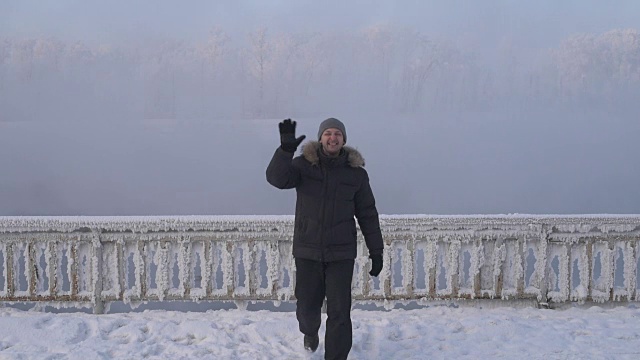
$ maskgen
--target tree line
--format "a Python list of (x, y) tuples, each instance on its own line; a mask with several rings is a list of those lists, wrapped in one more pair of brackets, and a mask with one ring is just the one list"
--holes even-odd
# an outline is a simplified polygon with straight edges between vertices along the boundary
[(169, 40), (133, 45), (100, 45), (65, 41), (55, 38), (0, 38), (0, 121), (36, 120), (50, 118), (165, 118), (178, 119), (243, 118), (298, 117), (352, 110), (417, 114), (435, 111), (491, 111), (495, 110), (582, 106), (633, 106), (640, 93), (640, 34), (637, 29), (615, 29), (599, 34), (576, 34), (563, 39), (557, 46), (548, 48), (528, 48), (526, 44), (506, 40), (483, 54), (448, 39), (443, 39), (411, 29), (388, 26), (374, 26), (364, 29), (339, 32), (311, 33), (280, 33), (260, 28), (234, 38), (222, 28), (214, 28), (200, 41)]

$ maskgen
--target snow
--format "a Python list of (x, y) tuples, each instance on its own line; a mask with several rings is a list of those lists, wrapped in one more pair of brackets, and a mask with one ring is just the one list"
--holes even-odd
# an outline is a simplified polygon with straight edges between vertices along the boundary
[[(443, 359), (460, 358), (475, 359), (524, 357), (528, 359), (635, 359), (640, 355), (640, 309), (629, 307), (608, 308), (597, 306), (559, 310), (508, 307), (488, 308), (442, 305), (413, 310), (370, 311), (353, 309), (353, 347), (349, 359)], [(324, 350), (324, 324), (320, 331), (321, 340), (318, 352), (309, 355), (302, 347), (302, 336), (297, 329), (297, 321), (293, 312), (226, 310), (212, 310), (205, 312), (186, 312), (157, 310), (129, 313), (98, 315), (82, 313), (50, 313), (0, 308), (0, 358), (57, 358), (82, 359), (115, 358), (184, 359), (192, 358), (215, 359), (322, 359)]]
[[(155, 231), (228, 231), (232, 229), (254, 231), (262, 226), (268, 226), (276, 224), (285, 226), (281, 230), (287, 230), (286, 225), (292, 225), (293, 215), (221, 215), (217, 216), (193, 215), (189, 216), (32, 216), (25, 217), (17, 216), (0, 216), (0, 233), (6, 233), (32, 231), (51, 231), (70, 232), (96, 228), (108, 231), (132, 231), (136, 233)], [(533, 227), (545, 224), (557, 226), (557, 232), (582, 232), (595, 230), (606, 233), (611, 232), (632, 231), (640, 226), (640, 214), (572, 214), (560, 215), (508, 214), (474, 215), (380, 215), (381, 226), (401, 225), (416, 225), (414, 229), (465, 225), (479, 227), (486, 229), (506, 224)], [(247, 228), (247, 223), (252, 226)]]

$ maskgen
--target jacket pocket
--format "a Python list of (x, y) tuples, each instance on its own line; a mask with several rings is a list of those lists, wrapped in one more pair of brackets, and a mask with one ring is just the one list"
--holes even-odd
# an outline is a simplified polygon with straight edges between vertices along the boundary
[(331, 236), (329, 240), (330, 245), (356, 245), (357, 233), (356, 229), (355, 222), (352, 218), (351, 220), (341, 222), (333, 227), (331, 232)]
[(339, 201), (353, 201), (355, 197), (355, 195), (358, 189), (358, 186), (352, 184), (346, 183), (342, 183), (342, 182), (338, 184), (336, 191), (336, 200)]

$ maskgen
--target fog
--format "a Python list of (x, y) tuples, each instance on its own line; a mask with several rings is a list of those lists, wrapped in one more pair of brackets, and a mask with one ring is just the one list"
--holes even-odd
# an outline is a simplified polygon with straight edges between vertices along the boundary
[(287, 117), (298, 121), (298, 133), (314, 139), (320, 121), (334, 116), (346, 123), (349, 144), (363, 153), (380, 214), (592, 213), (640, 213), (640, 190), (638, 99), (640, 95), (640, 2), (623, 0), (613, 6), (597, 1), (541, 1), (525, 5), (517, 1), (351, 1), (346, 4), (339, 1), (193, 1), (187, 6), (168, 1), (105, 2), (65, 1), (5, 1), (0, 4), (0, 215), (178, 215), (201, 214), (293, 214), (295, 192), (275, 189), (265, 181), (265, 168), (279, 143), (278, 122)]

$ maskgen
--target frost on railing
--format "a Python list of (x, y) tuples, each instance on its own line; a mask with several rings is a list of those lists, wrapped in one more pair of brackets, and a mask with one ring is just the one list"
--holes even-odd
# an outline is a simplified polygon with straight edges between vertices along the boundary
[[(295, 266), (291, 256), (293, 221), (292, 216), (231, 216), (215, 217), (193, 216), (182, 217), (0, 217), (0, 300), (14, 302), (27, 301), (91, 303), (96, 312), (102, 312), (105, 303), (117, 301), (134, 304), (152, 300), (229, 301), (284, 301), (294, 298)], [(639, 299), (638, 288), (640, 216), (534, 216), (512, 215), (505, 216), (381, 216), (381, 224), (385, 241), (384, 268), (378, 279), (368, 276), (370, 264), (366, 247), (360, 233), (352, 287), (354, 300), (378, 301), (449, 299), (534, 299), (541, 302), (635, 301)]]

